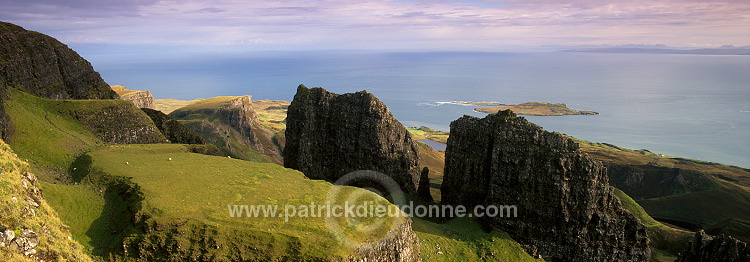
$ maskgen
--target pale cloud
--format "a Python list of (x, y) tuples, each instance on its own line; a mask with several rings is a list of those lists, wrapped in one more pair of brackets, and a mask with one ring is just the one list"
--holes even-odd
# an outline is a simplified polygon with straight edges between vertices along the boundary
[(503, 45), (598, 44), (665, 44), (678, 46), (720, 44), (750, 45), (750, 2), (743, 0), (705, 1), (681, 0), (666, 1), (614, 0), (591, 1), (585, 0), (561, 1), (550, 0), (468, 1), (375, 1), (371, 0), (355, 1), (330, 0), (314, 1), (299, 0), (283, 1), (241, 1), (237, 0), (193, 1), (117, 0), (33, 1), (18, 3), (0, 0), (1, 5), (8, 7), (0, 11), (0, 19), (50, 34), (64, 41), (90, 43), (209, 45), (247, 46), (252, 48), (313, 49), (366, 48), (490, 49)]

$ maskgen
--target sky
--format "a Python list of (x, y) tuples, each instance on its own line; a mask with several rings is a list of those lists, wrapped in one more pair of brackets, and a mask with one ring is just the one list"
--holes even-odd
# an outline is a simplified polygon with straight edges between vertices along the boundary
[(208, 1), (146, 0), (0, 0), (0, 20), (17, 24), (27, 29), (48, 34), (67, 44), (80, 45), (113, 45), (189, 47), (215, 49), (281, 50), (369, 50), (373, 49), (396, 50), (500, 50), (513, 47), (612, 45), (634, 44), (649, 45), (662, 44), (678, 47), (719, 47), (725, 45), (750, 46), (750, 0), (719, 0), (709, 1), (687, 0), (448, 0), (425, 1), (417, 0), (305, 0), (271, 1), (214, 0)]

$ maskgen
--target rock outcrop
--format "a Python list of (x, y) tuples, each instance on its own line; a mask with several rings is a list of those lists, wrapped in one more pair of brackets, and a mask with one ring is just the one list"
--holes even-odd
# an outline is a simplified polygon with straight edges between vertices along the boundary
[(207, 142), (223, 148), (236, 157), (250, 160), (275, 162), (281, 164), (282, 160), (280, 146), (272, 131), (262, 128), (259, 124), (258, 118), (253, 105), (252, 96), (242, 96), (238, 97), (219, 97), (203, 100), (174, 111), (168, 115), (180, 121), (180, 123), (199, 134)]
[(364, 91), (339, 95), (320, 88), (308, 88), (300, 84), (292, 103), (289, 107), (287, 116), (286, 143), (284, 153), (284, 165), (302, 172), (310, 178), (334, 181), (350, 172), (360, 170), (374, 170), (390, 176), (401, 186), (404, 192), (415, 194), (420, 177), (418, 147), (405, 127), (394, 118), (386, 106), (373, 95)]
[(93, 68), (91, 64), (74, 51), (52, 37), (36, 32), (26, 30), (19, 26), (10, 23), (0, 22), (0, 87), (15, 87), (36, 96), (53, 99), (116, 99), (117, 95)]
[(27, 163), (21, 161), (5, 142), (0, 139), (0, 183), (3, 187), (0, 191), (0, 213), (2, 217), (0, 221), (0, 261), (92, 261), (89, 257), (84, 254), (84, 250), (78, 243), (71, 239), (69, 230), (60, 220), (57, 214), (47, 203), (43, 197), (36, 176), (29, 172), (29, 167)]
[(360, 262), (358, 261), (381, 261), (404, 262), (411, 262), (420, 261), (419, 256), (419, 243), (415, 233), (412, 230), (412, 223), (410, 218), (406, 218), (405, 222), (393, 230), (388, 232), (386, 236), (379, 240), (371, 243), (367, 243), (357, 249), (354, 254), (344, 261)]
[[(118, 144), (136, 144), (159, 143), (167, 143), (166, 139), (146, 114), (122, 101), (80, 101), (89, 104), (84, 106), (68, 108), (60, 112), (66, 114), (76, 120), (84, 126), (98, 138), (107, 143)], [(70, 101), (61, 101), (58, 103), (66, 103)]]
[(603, 166), (578, 150), (578, 145), (571, 139), (562, 135), (548, 132), (507, 110), (481, 119), (467, 115), (451, 123), (451, 133), (447, 143), (445, 174), (442, 186), (442, 200), (444, 204), (473, 206), (480, 205), (516, 205), (518, 217), (482, 217), (481, 221), (485, 226), (504, 230), (526, 246), (529, 253), (538, 255), (549, 261), (646, 261), (650, 258), (649, 242), (644, 225), (624, 209), (610, 186)]
[(417, 191), (417, 195), (420, 200), (426, 202), (431, 202), (434, 200), (430, 192), (430, 187), (431, 187), (429, 179), (429, 173), (430, 171), (428, 167), (424, 167), (421, 172), (420, 176), (419, 185)]
[(125, 86), (119, 85), (114, 85), (110, 87), (119, 95), (120, 99), (125, 100), (132, 101), (135, 106), (139, 108), (157, 109), (154, 99), (150, 91), (146, 91), (128, 90)]
[(750, 246), (746, 243), (728, 236), (721, 235), (716, 237), (711, 237), (702, 230), (696, 233), (693, 239), (690, 243), (688, 249), (681, 253), (676, 262), (731, 262), (750, 261)]
[(190, 129), (181, 124), (176, 120), (165, 114), (160, 111), (147, 108), (141, 108), (141, 110), (149, 116), (162, 134), (166, 137), (169, 142), (179, 144), (204, 144), (206, 143), (202, 137)]

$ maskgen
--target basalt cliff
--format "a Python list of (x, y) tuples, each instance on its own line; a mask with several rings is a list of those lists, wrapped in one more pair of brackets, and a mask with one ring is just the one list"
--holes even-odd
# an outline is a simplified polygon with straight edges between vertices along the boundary
[(578, 145), (570, 138), (546, 131), (509, 111), (502, 111), (481, 119), (470, 116), (465, 116), (451, 123), (451, 132), (447, 144), (445, 174), (442, 186), (442, 198), (444, 204), (475, 206), (480, 205), (516, 205), (518, 217), (483, 217), (482, 222), (486, 227), (502, 229), (527, 246), (529, 253), (538, 255), (548, 261), (646, 261), (650, 258), (649, 242), (644, 225), (622, 207), (612, 188), (602, 165), (578, 150)]
[(49, 36), (33, 31), (28, 31), (19, 26), (4, 22), (0, 22), (0, 86), (14, 87), (36, 96), (52, 99), (113, 99), (118, 97), (117, 95), (93, 68), (91, 64), (64, 44)]
[(410, 134), (402, 124), (396, 120), (385, 105), (373, 95), (364, 91), (339, 95), (320, 88), (310, 88), (300, 85), (294, 99), (288, 109), (284, 163), (285, 167), (301, 170), (309, 178), (335, 181), (350, 172), (360, 170), (371, 170), (383, 173), (394, 179), (405, 192), (415, 193), (420, 179), (418, 148)]

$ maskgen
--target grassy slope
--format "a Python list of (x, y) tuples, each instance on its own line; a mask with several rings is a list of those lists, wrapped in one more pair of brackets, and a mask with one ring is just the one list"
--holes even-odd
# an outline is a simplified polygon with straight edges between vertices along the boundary
[[(144, 212), (160, 224), (167, 224), (185, 220), (207, 225), (221, 225), (222, 230), (236, 230), (247, 236), (233, 241), (240, 241), (244, 244), (262, 250), (277, 250), (267, 254), (282, 256), (284, 252), (310, 257), (327, 258), (344, 257), (353, 250), (341, 248), (328, 231), (323, 218), (303, 218), (293, 217), (287, 222), (279, 218), (231, 218), (226, 206), (239, 204), (256, 205), (307, 205), (313, 202), (321, 204), (326, 202), (326, 194), (331, 187), (331, 183), (306, 179), (300, 172), (282, 168), (275, 164), (244, 161), (228, 158), (187, 153), (182, 145), (131, 145), (105, 147), (89, 153), (93, 160), (93, 167), (111, 175), (131, 178), (132, 182), (139, 186), (144, 194)], [(268, 235), (281, 236), (275, 243), (253, 242)], [(385, 204), (385, 200), (375, 195), (367, 193), (365, 198)], [(377, 234), (355, 236), (364, 240), (376, 239)], [(344, 233), (351, 234), (355, 228), (346, 228)], [(351, 193), (355, 188), (344, 188), (345, 192)], [(399, 218), (388, 223), (403, 223)]]
[[(104, 192), (101, 187), (88, 184), (71, 185), (69, 173), (72, 169), (71, 165), (77, 157), (94, 148), (105, 145), (92, 131), (92, 124), (83, 121), (88, 119), (77, 120), (72, 115), (96, 114), (100, 109), (110, 107), (120, 107), (128, 113), (140, 115), (141, 111), (133, 107), (128, 101), (114, 100), (52, 100), (40, 98), (9, 88), (9, 99), (3, 102), (13, 128), (8, 141), (21, 158), (28, 159), (31, 168), (39, 177), (44, 196), (52, 207), (58, 211), (60, 219), (71, 228), (72, 238), (81, 243), (88, 252), (110, 246), (113, 232), (122, 227), (124, 222), (117, 218), (123, 206), (115, 208), (119, 198), (110, 192)], [(141, 120), (145, 121), (149, 118), (144, 114)], [(121, 224), (114, 226), (112, 221)]]
[(651, 241), (652, 253), (652, 259), (659, 261), (675, 261), (680, 252), (687, 248), (688, 243), (692, 238), (693, 234), (688, 231), (668, 226), (661, 223), (652, 218), (640, 205), (621, 190), (615, 189), (615, 194), (620, 200), (624, 207), (639, 219), (647, 228), (647, 233)]
[(444, 224), (438, 224), (422, 219), (414, 219), (413, 228), (420, 240), (420, 253), (423, 261), (537, 261), (526, 253), (521, 246), (506, 233), (498, 230), (488, 233), (483, 231), (476, 220), (469, 218), (456, 218)]
[[(0, 228), (13, 230), (17, 237), (23, 229), (29, 229), (39, 234), (40, 244), (35, 248), (41, 257), (48, 261), (90, 261), (89, 257), (84, 254), (83, 249), (79, 244), (69, 239), (70, 233), (63, 224), (57, 214), (44, 199), (34, 199), (40, 206), (34, 207), (27, 204), (26, 197), (37, 198), (33, 195), (30, 195), (28, 189), (25, 189), (22, 175), (30, 171), (29, 165), (18, 158), (11, 150), (9, 146), (0, 139), (0, 215)], [(35, 261), (22, 256), (6, 247), (0, 247), (0, 261)]]
[[(98, 139), (85, 127), (69, 116), (61, 113), (59, 111), (79, 107), (83, 110), (95, 110), (95, 107), (87, 108), (89, 101), (72, 101), (48, 100), (32, 96), (14, 89), (9, 89), (9, 100), (4, 101), (5, 109), (10, 118), (13, 128), (8, 142), (22, 159), (28, 159), (32, 166), (36, 167), (41, 179), (49, 181), (66, 172), (68, 167), (77, 156), (94, 147), (102, 145), (102, 141)], [(105, 101), (102, 103), (117, 103), (113, 101)]]
[(193, 103), (195, 103), (203, 99), (198, 99), (186, 101), (187, 100), (167, 99), (154, 99), (154, 102), (157, 107), (157, 109), (161, 111), (166, 114), (168, 114), (178, 109)]
[(428, 139), (431, 140), (442, 143), (447, 143), (449, 132), (440, 131), (423, 126), (418, 128), (416, 127), (408, 127), (407, 130), (411, 133), (414, 140)]

